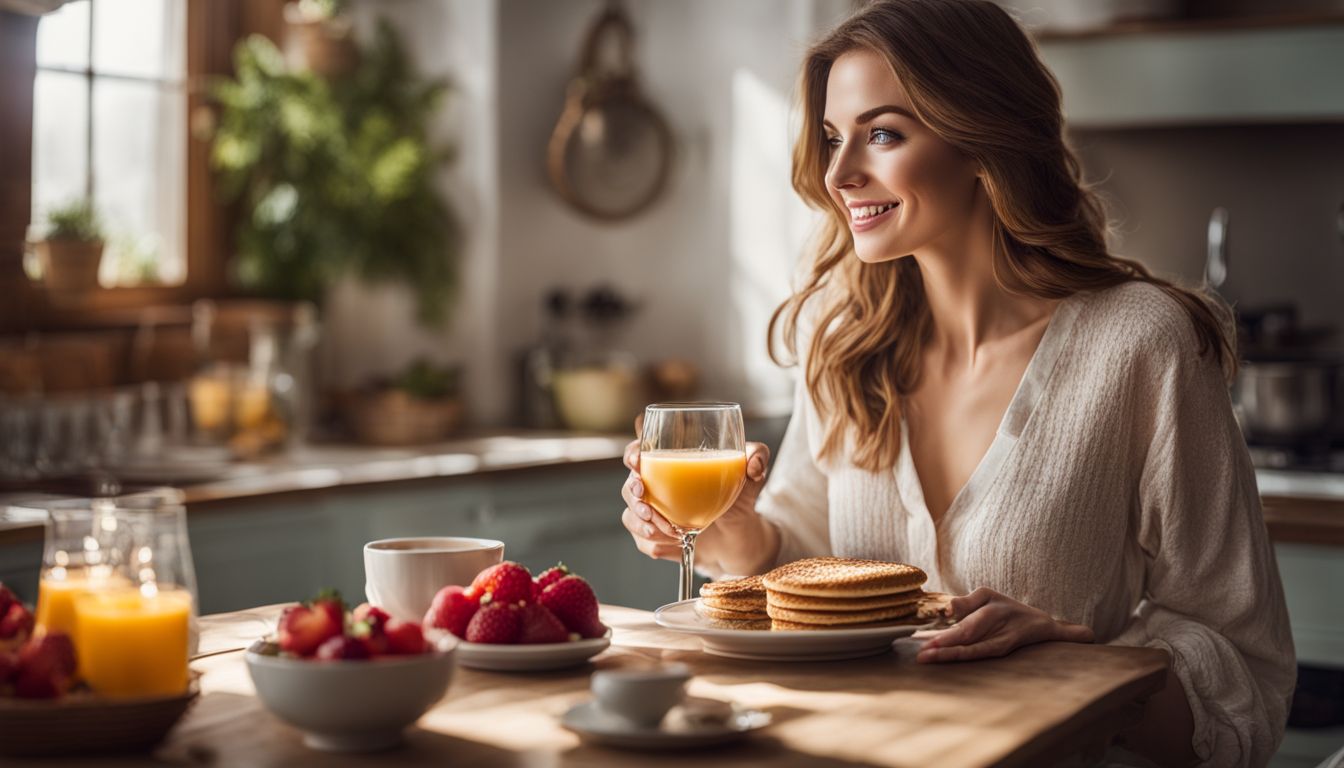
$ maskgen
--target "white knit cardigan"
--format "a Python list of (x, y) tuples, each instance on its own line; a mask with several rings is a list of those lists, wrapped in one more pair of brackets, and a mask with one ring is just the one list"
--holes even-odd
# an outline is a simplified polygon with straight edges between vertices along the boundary
[(1190, 317), (1176, 301), (1152, 285), (1135, 282), (1097, 292), (1078, 294), (1059, 303), (982, 461), (936, 526), (927, 509), (918, 476), (904, 441), (894, 469), (875, 473), (818, 454), (823, 428), (814, 404), (800, 385), (791, 422), (757, 508), (781, 530), (780, 563), (819, 553), (909, 562), (929, 572), (927, 589), (962, 594), (986, 586), (1063, 619), (1091, 626), (1100, 642), (1166, 649), (1188, 696), (1195, 723), (1193, 748), (1208, 766), (1264, 765), (1281, 739), (1297, 668), (1278, 569), (1264, 524), (1253, 468), (1231, 410), (1225, 377), (1208, 354), (1201, 357)]

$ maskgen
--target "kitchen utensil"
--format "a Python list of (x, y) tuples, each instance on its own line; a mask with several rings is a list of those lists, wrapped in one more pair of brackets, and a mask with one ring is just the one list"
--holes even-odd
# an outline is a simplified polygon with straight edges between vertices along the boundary
[(565, 201), (584, 214), (602, 220), (621, 220), (644, 211), (656, 200), (666, 185), (673, 148), (671, 132), (662, 115), (644, 98), (635, 76), (633, 59), (634, 39), (633, 25), (618, 3), (611, 2), (597, 18), (584, 43), (578, 73), (569, 85), (564, 108), (552, 134), (548, 150), (548, 172), (553, 185)]
[[(1242, 431), (1248, 441), (1311, 451), (1329, 442), (1336, 401), (1336, 381), (1340, 375), (1340, 362), (1321, 355), (1320, 344), (1334, 335), (1333, 327), (1304, 327), (1299, 323), (1296, 306), (1288, 302), (1261, 307), (1238, 307), (1237, 320), (1240, 353), (1243, 357), (1231, 395)], [(1229, 212), (1221, 206), (1213, 210), (1208, 227), (1208, 248), (1205, 275), (1206, 284), (1215, 291), (1225, 283), (1229, 274), (1228, 245)]]
[(1327, 361), (1289, 361), (1283, 362), (1247, 361), (1242, 365), (1234, 386), (1233, 400), (1240, 406), (1242, 431), (1253, 441), (1277, 444), (1291, 444), (1327, 439), (1330, 427), (1338, 364)]
[(1226, 280), (1228, 268), (1227, 257), (1227, 231), (1229, 215), (1227, 209), (1218, 206), (1212, 213), (1208, 227), (1208, 253), (1205, 274), (1205, 280), (1215, 291), (1222, 287)]

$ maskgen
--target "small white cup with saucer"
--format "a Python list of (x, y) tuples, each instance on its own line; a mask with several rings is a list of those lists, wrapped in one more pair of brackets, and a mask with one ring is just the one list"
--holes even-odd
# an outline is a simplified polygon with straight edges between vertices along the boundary
[(656, 728), (670, 710), (685, 699), (687, 684), (691, 677), (690, 669), (685, 664), (675, 663), (651, 668), (615, 669), (598, 671), (592, 675), (591, 686), (598, 708), (605, 713), (621, 719), (638, 728)]
[(686, 686), (691, 676), (690, 669), (684, 664), (677, 663), (654, 668), (602, 670), (593, 674), (591, 685), (595, 698), (572, 707), (560, 719), (561, 725), (586, 741), (606, 746), (640, 750), (687, 749), (727, 743), (767, 726), (772, 721), (769, 713), (739, 707), (728, 702), (687, 697)]

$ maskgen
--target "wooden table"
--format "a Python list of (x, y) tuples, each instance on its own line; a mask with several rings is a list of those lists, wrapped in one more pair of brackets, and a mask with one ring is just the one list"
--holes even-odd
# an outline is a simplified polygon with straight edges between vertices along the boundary
[[(203, 696), (155, 754), (158, 761), (181, 765), (300, 766), (305, 765), (614, 766), (695, 762), (696, 766), (937, 766), (1043, 765), (1084, 754), (1098, 754), (1116, 731), (1133, 721), (1141, 701), (1162, 687), (1169, 660), (1159, 650), (1055, 643), (1027, 647), (1001, 659), (946, 665), (919, 665), (913, 661), (917, 640), (898, 640), (895, 653), (853, 661), (802, 663), (739, 662), (703, 654), (698, 639), (656, 627), (649, 612), (604, 605), (602, 619), (614, 627), (614, 644), (588, 667), (547, 673), (491, 673), (458, 668), (448, 695), (409, 731), (404, 748), (379, 755), (333, 755), (307, 750), (298, 732), (269, 715), (256, 698), (240, 649), (273, 627), (281, 605), (202, 618), (202, 657), (192, 663), (202, 673)], [(655, 754), (626, 752), (585, 745), (556, 722), (565, 709), (588, 698), (589, 676), (593, 670), (646, 663), (650, 660), (677, 660), (694, 668), (690, 694), (729, 700), (772, 712), (774, 724), (739, 744), (705, 752)], [(98, 765), (144, 764), (139, 761), (97, 761)]]

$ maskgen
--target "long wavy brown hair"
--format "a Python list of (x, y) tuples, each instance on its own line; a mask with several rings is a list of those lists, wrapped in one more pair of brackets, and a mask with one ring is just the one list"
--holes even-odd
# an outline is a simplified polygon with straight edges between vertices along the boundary
[(893, 467), (900, 448), (899, 418), (902, 398), (915, 389), (920, 377), (920, 352), (931, 336), (932, 324), (919, 267), (913, 257), (868, 264), (857, 259), (845, 214), (827, 193), (825, 178), (829, 155), (823, 120), (829, 69), (846, 52), (867, 49), (882, 55), (908, 95), (916, 117), (941, 138), (979, 162), (994, 217), (994, 279), (1005, 291), (1054, 300), (1131, 281), (1149, 282), (1176, 300), (1190, 315), (1202, 355), (1211, 354), (1230, 377), (1237, 355), (1225, 328), (1225, 306), (1213, 298), (1155, 277), (1140, 263), (1109, 254), (1105, 241), (1106, 217), (1099, 199), (1082, 181), (1079, 163), (1064, 141), (1060, 89), (1025, 33), (1003, 9), (988, 0), (877, 0), (856, 13), (809, 50), (801, 72), (802, 128), (793, 153), (792, 179), (795, 190), (812, 207), (826, 213), (809, 274), (804, 285), (775, 311), (770, 324), (770, 354), (777, 363), (787, 364), (776, 343), (776, 328), (782, 323), (782, 341), (791, 358), (797, 360), (798, 322), (805, 305), (816, 295), (815, 329), (806, 358), (806, 385), (825, 422), (822, 455), (830, 455), (852, 438), (852, 463), (872, 471)]

